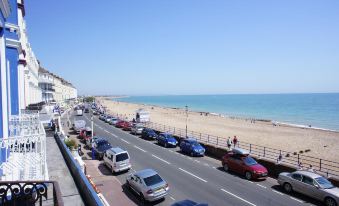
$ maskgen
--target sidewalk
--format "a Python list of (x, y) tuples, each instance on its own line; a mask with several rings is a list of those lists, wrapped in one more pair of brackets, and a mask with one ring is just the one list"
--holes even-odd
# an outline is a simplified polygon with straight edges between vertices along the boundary
[(103, 163), (97, 160), (84, 160), (84, 161), (86, 165), (86, 171), (88, 176), (89, 174), (92, 178), (97, 187), (106, 199), (111, 206), (135, 206), (136, 204), (131, 200), (127, 197), (123, 190), (122, 185), (118, 179), (111, 174), (111, 173), (106, 167)]
[(58, 181), (63, 200), (65, 206), (81, 206), (85, 205), (83, 202), (72, 176), (70, 172), (59, 148), (54, 138), (54, 133), (50, 131), (46, 131), (46, 140), (47, 152), (46, 156), (49, 175), (50, 180)]

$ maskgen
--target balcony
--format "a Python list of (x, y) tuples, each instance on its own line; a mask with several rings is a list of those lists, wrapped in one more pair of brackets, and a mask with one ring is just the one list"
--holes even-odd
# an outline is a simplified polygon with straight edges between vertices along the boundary
[(32, 113), (24, 112), (19, 116), (11, 116), (9, 123), (9, 137), (0, 139), (1, 155), (0, 167), (1, 175), (0, 180), (2, 181), (47, 180), (48, 180), (48, 174), (46, 160), (46, 136), (45, 131), (40, 121), (38, 113)]

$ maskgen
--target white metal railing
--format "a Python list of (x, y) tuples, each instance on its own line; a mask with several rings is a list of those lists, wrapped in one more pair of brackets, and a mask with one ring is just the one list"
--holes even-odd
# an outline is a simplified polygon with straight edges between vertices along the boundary
[(4, 161), (0, 166), (3, 171), (3, 175), (0, 180), (14, 181), (17, 180), (48, 180), (46, 168), (47, 168), (46, 161), (46, 134), (42, 124), (39, 119), (39, 113), (33, 113), (25, 112), (18, 116), (11, 116), (9, 122), (9, 138), (0, 138), (0, 146), (3, 157)]

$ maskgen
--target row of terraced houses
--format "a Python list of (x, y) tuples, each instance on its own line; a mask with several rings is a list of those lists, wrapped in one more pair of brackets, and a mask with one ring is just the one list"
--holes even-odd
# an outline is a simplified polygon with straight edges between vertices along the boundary
[(1, 86), (0, 93), (1, 98), (0, 103), (0, 181), (48, 180), (48, 174), (46, 162), (46, 134), (39, 117), (39, 113), (27, 110), (31, 105), (47, 103), (60, 104), (68, 100), (77, 98), (77, 90), (71, 83), (41, 67), (40, 63), (34, 53), (28, 40), (25, 19), (25, 6), (23, 0), (0, 0), (0, 82)]

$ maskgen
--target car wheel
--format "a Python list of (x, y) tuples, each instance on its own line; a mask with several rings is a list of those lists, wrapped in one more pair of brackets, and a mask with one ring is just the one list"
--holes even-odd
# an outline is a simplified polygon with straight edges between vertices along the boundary
[(224, 163), (223, 168), (227, 173), (229, 169), (229, 168), (227, 164), (225, 164)]
[(247, 171), (246, 173), (245, 171), (245, 176), (247, 180), (251, 180), (252, 179), (252, 175), (251, 172)]
[(192, 153), (191, 151), (190, 156), (192, 156), (193, 158), (194, 154), (193, 151)]
[(143, 194), (142, 193), (138, 194), (140, 195), (140, 199), (143, 204), (147, 202), (146, 201)]
[(328, 206), (337, 206), (337, 205), (336, 201), (332, 198), (331, 197), (327, 197), (326, 199), (325, 197), (325, 205)]
[(293, 189), (292, 188), (291, 184), (287, 183), (284, 183), (283, 187), (285, 191), (285, 192), (290, 193), (291, 193)]
[(112, 174), (114, 174), (115, 173), (113, 167), (114, 166), (111, 166)]

